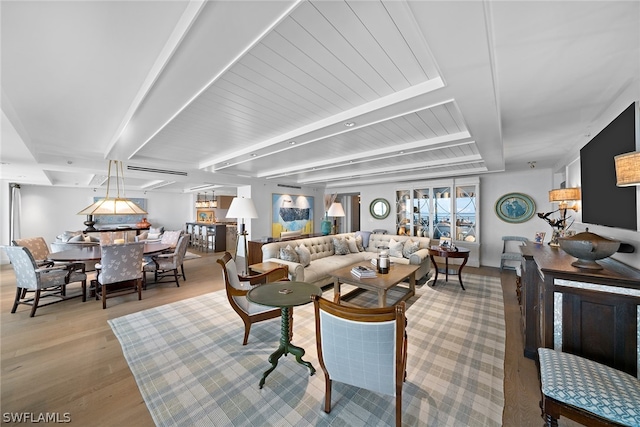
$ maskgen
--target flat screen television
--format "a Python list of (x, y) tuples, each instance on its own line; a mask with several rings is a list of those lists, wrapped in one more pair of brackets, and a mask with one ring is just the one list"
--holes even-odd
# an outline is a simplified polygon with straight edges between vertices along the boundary
[(580, 150), (582, 206), (582, 222), (586, 224), (592, 224), (632, 230), (637, 231), (636, 187), (617, 187), (614, 159), (615, 155), (636, 151), (636, 133), (635, 129), (636, 121), (636, 107), (634, 103), (627, 108)]

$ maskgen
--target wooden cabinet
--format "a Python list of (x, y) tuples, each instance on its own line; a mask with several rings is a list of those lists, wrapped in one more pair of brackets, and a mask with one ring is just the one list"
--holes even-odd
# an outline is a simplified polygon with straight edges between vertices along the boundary
[(220, 209), (229, 209), (231, 202), (232, 201), (234, 197), (232, 196), (217, 196), (217, 200), (218, 204), (217, 208)]
[(535, 358), (538, 347), (553, 348), (585, 357), (634, 375), (638, 375), (638, 345), (640, 308), (640, 272), (611, 258), (597, 261), (605, 268), (594, 271), (579, 269), (570, 265), (576, 259), (557, 247), (529, 242), (521, 248), (523, 254), (522, 273), (522, 320), (525, 357)]
[(457, 179), (416, 183), (410, 188), (397, 188), (395, 194), (396, 234), (429, 237), (437, 242), (442, 237), (448, 237), (454, 240), (456, 245), (470, 249), (469, 266), (479, 267), (479, 223), (479, 212), (477, 208), (479, 201), (479, 188), (480, 184), (478, 178), (455, 178)]

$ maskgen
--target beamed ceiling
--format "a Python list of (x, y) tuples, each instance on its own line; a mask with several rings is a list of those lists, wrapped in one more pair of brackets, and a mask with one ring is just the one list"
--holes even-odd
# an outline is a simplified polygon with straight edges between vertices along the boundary
[(182, 192), (213, 188), (222, 191), (262, 179), (281, 184), (325, 186), (337, 193), (341, 187), (392, 181), (408, 181), (525, 169), (534, 161), (537, 167), (556, 167), (568, 154), (584, 144), (595, 123), (618, 95), (637, 85), (640, 72), (640, 3), (631, 1), (569, 2), (451, 1), (305, 1), (1, 1), (2, 142), (0, 178), (16, 182), (60, 186), (100, 187), (105, 182), (107, 158), (125, 161), (127, 188)]

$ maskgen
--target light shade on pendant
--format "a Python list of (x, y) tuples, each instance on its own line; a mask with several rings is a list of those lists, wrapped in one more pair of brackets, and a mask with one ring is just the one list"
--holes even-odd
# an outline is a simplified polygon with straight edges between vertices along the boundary
[[(78, 215), (138, 215), (147, 214), (147, 212), (135, 203), (124, 196), (124, 177), (122, 167), (122, 162), (114, 160), (109, 160), (106, 197), (93, 203), (79, 212)], [(116, 174), (115, 178), (117, 190), (117, 197), (109, 197), (109, 193), (111, 182), (111, 164), (115, 164)], [(121, 198), (120, 191), (120, 184), (123, 188), (123, 193)], [(122, 179), (122, 184), (119, 183)]]

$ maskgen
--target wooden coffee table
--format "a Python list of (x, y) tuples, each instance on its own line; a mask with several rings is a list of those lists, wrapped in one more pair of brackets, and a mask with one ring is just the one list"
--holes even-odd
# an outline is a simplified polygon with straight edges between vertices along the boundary
[[(397, 301), (404, 301), (415, 295), (415, 290), (416, 280), (415, 273), (419, 267), (418, 265), (392, 263), (388, 274), (377, 273), (377, 277), (360, 279), (351, 274), (351, 271), (354, 266), (361, 265), (371, 266), (370, 261), (362, 261), (334, 271), (330, 274), (334, 279), (334, 296), (340, 295), (341, 284), (349, 284), (362, 289), (378, 292), (378, 307), (384, 307), (387, 305), (386, 301), (387, 291), (392, 288), (400, 289), (407, 292)], [(407, 278), (409, 279), (409, 287), (397, 286)]]

